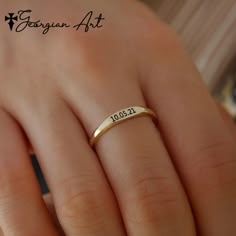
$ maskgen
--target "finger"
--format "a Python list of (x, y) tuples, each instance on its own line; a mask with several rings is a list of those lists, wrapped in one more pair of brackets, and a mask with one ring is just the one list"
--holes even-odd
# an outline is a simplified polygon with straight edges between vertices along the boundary
[(43, 195), (43, 198), (48, 209), (52, 217), (57, 228), (60, 233), (61, 236), (63, 235), (63, 236), (65, 235), (58, 219), (57, 216), (55, 209), (55, 208), (52, 197), (50, 193), (48, 193)]
[[(194, 227), (190, 209), (183, 190), (172, 165), (170, 159), (159, 134), (150, 118), (145, 117), (130, 120), (120, 124), (110, 130), (101, 137), (96, 146), (96, 150), (118, 200), (124, 222), (129, 236), (164, 235), (194, 235)], [(116, 71), (107, 71), (105, 75), (95, 71), (90, 74), (88, 69), (87, 80), (69, 85), (69, 83), (63, 84), (63, 88), (65, 88), (65, 97), (81, 120), (87, 132), (90, 136), (102, 121), (114, 112), (133, 105), (145, 105), (140, 89), (136, 82), (128, 72), (122, 69)], [(79, 99), (81, 95), (85, 98), (83, 100)], [(109, 89), (105, 86), (109, 83)], [(88, 92), (93, 90), (93, 94)]]
[(43, 197), (44, 200), (47, 207), (49, 211), (53, 217), (54, 221), (59, 223), (57, 218), (55, 208), (52, 197), (50, 193), (46, 193), (48, 194), (44, 194)]
[[(41, 97), (38, 104), (31, 105), (27, 106), (27, 110), (21, 109), (18, 114), (18, 118), (26, 131), (29, 137), (52, 195), (58, 219), (66, 235), (99, 235), (104, 236), (109, 235), (120, 236), (124, 235), (124, 229), (114, 197), (97, 158), (88, 145), (87, 140), (82, 127), (77, 119), (67, 105), (52, 92), (47, 96)], [(39, 109), (43, 106), (43, 110)]]
[(23, 134), (20, 128), (14, 120), (4, 111), (0, 109), (0, 183), (1, 187), (0, 192), (0, 224), (4, 235), (51, 235), (59, 235), (46, 207), (42, 198), (39, 186), (33, 170), (27, 148), (27, 143)]
[(199, 224), (201, 235), (232, 235), (236, 234), (236, 225), (234, 221), (236, 217), (236, 155), (235, 142), (229, 133), (223, 120), (213, 100), (209, 94), (198, 73), (187, 55), (173, 33), (170, 32), (162, 26), (158, 26), (161, 34), (162, 38), (155, 36), (156, 40), (158, 38), (160, 44), (156, 45), (152, 50), (148, 51), (147, 57), (151, 59), (150, 64), (143, 72), (141, 81), (149, 106), (155, 110), (158, 116), (159, 127), (164, 138), (166, 144), (180, 172), (187, 189)]

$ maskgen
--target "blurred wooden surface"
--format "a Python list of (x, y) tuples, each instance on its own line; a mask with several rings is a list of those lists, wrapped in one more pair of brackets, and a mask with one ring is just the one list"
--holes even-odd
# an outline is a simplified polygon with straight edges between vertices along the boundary
[(148, 3), (161, 18), (172, 26), (177, 32), (180, 35), (197, 66), (201, 72), (210, 90), (212, 90), (219, 80), (224, 77), (224, 74), (236, 55), (236, 0), (144, 0), (144, 2)]

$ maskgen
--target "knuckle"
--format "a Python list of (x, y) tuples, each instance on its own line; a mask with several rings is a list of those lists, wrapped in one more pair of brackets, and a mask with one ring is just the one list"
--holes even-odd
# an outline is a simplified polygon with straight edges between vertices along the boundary
[[(7, 170), (0, 171), (0, 184), (1, 188), (0, 195), (0, 199), (5, 199), (13, 197), (11, 196), (16, 194), (18, 195), (24, 191), (25, 189), (25, 183), (27, 183), (30, 178), (32, 178), (31, 174), (27, 173), (24, 173), (24, 170), (10, 170), (10, 168)], [(1, 167), (0, 170), (2, 169)]]
[(166, 215), (167, 217), (167, 211), (169, 216), (177, 213), (177, 207), (180, 203), (180, 198), (179, 193), (175, 190), (176, 188), (170, 179), (171, 178), (167, 177), (148, 176), (141, 179), (135, 183), (130, 191), (130, 197), (129, 201), (132, 202), (132, 206), (127, 209), (126, 213), (129, 220), (138, 223), (145, 221), (146, 222), (157, 222)]
[[(66, 42), (63, 42), (61, 47), (63, 48), (63, 57), (59, 55), (57, 57), (58, 66), (57, 67), (58, 75), (56, 81), (60, 86), (65, 87), (69, 85), (81, 87), (82, 86), (88, 86), (90, 87), (96, 85), (97, 88), (104, 87), (111, 79), (107, 74), (125, 70), (127, 63), (124, 62), (126, 57), (121, 53), (118, 53), (123, 50), (119, 47), (121, 46), (114, 47), (115, 43), (114, 38), (111, 33), (106, 32), (102, 37), (100, 33), (88, 34), (80, 37), (72, 35), (67, 37)], [(107, 66), (111, 61), (112, 59), (116, 63), (111, 67)], [(62, 50), (57, 50), (59, 54), (60, 54)], [(103, 45), (104, 45), (106, 49), (105, 51)], [(86, 78), (86, 81), (83, 79)], [(67, 76), (60, 76), (65, 75)]]
[(60, 209), (60, 213), (63, 217), (72, 218), (76, 218), (80, 215), (84, 217), (88, 218), (92, 217), (94, 213), (100, 211), (101, 206), (98, 202), (95, 196), (96, 192), (92, 190), (86, 190), (84, 191), (79, 191), (73, 195), (67, 197), (66, 201), (64, 201), (61, 205)]
[(76, 177), (72, 177), (64, 182), (64, 186), (61, 194), (63, 195), (63, 200), (58, 204), (57, 211), (60, 218), (66, 221), (73, 222), (79, 227), (86, 228), (96, 227), (102, 223), (102, 217), (104, 213), (103, 211), (105, 202), (106, 202), (102, 193), (102, 187), (100, 188), (99, 184), (95, 181), (89, 183), (90, 179), (84, 186)]
[(217, 142), (209, 144), (201, 148), (192, 155), (191, 159), (192, 159), (189, 170), (192, 172), (190, 173), (197, 182), (203, 186), (206, 186), (207, 188), (211, 187), (215, 188), (216, 187), (230, 185), (236, 185), (236, 153), (232, 141), (220, 141), (222, 142)]
[[(81, 68), (86, 67), (99, 69), (100, 66), (105, 66), (104, 63), (107, 62), (107, 55), (114, 51), (112, 48), (113, 42), (114, 40), (111, 33), (103, 32), (104, 33), (97, 32), (95, 33), (91, 33), (82, 35), (80, 34), (73, 34), (75, 33), (69, 34), (66, 38), (66, 40), (61, 43), (64, 50), (62, 50), (66, 52), (62, 60), (66, 60), (72, 64), (73, 66), (75, 63), (81, 67)], [(105, 43), (108, 50), (104, 51), (104, 47), (100, 46)]]

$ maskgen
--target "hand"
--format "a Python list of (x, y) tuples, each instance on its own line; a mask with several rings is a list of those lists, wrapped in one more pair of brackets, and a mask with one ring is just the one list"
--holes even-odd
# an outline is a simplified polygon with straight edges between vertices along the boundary
[[(236, 156), (235, 139), (202, 81), (201, 77), (174, 32), (161, 22), (141, 2), (124, 0), (114, 1), (26, 1), (5, 2), (1, 9), (2, 15), (21, 9), (31, 9), (35, 19), (59, 22), (79, 22), (86, 13), (93, 10), (104, 15), (103, 27), (86, 32), (69, 29), (52, 29), (44, 36), (39, 29), (26, 29), (21, 33), (11, 32), (7, 23), (0, 36), (1, 47), (0, 64), (1, 75), (0, 82), (0, 224), (3, 235), (48, 235), (52, 236), (61, 234), (41, 195), (28, 155), (29, 145), (32, 145), (48, 183), (57, 218), (65, 235), (130, 236), (174, 235), (187, 236), (201, 235), (208, 236), (236, 235), (236, 227), (234, 220), (236, 216)], [(88, 139), (101, 122), (114, 112), (133, 105), (146, 106), (154, 110), (158, 117), (157, 125), (148, 117), (136, 118), (122, 123), (103, 135), (93, 150), (88, 143)]]

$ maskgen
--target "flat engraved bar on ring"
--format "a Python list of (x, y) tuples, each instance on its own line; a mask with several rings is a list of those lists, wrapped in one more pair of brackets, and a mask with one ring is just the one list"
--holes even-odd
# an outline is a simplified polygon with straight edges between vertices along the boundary
[(100, 125), (95, 131), (91, 137), (90, 141), (89, 142), (91, 147), (93, 147), (100, 137), (107, 131), (116, 125), (124, 121), (125, 120), (131, 119), (135, 117), (145, 116), (148, 115), (152, 117), (153, 119), (157, 119), (156, 115), (151, 109), (139, 106), (134, 106), (126, 108), (114, 113), (104, 120)]

